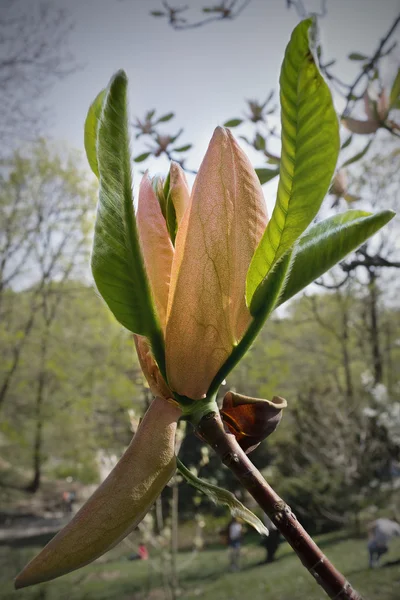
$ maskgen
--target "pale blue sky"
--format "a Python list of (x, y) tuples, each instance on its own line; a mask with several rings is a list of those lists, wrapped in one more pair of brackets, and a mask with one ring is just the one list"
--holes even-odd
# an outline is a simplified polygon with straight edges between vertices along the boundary
[[(64, 140), (76, 148), (83, 148), (83, 125), (88, 106), (116, 70), (124, 67), (130, 80), (130, 106), (132, 115), (142, 116), (147, 109), (154, 108), (161, 113), (172, 110), (176, 112), (176, 120), (164, 126), (167, 132), (184, 126), (185, 132), (181, 142), (194, 142), (196, 147), (187, 165), (196, 170), (215, 126), (230, 117), (239, 115), (244, 107), (244, 98), (264, 99), (272, 87), (277, 88), (279, 70), (286, 44), (299, 18), (295, 11), (286, 9), (286, 0), (254, 0), (236, 21), (215, 23), (201, 29), (176, 32), (164, 20), (151, 17), (149, 11), (160, 7), (160, 0), (53, 0), (69, 10), (76, 24), (70, 39), (70, 47), (82, 69), (56, 85), (46, 100), (53, 110), (49, 132), (54, 138)], [(320, 23), (325, 56), (338, 58), (343, 68), (342, 75), (350, 77), (357, 67), (344, 60), (348, 53), (355, 50), (369, 54), (376, 47), (378, 40), (387, 30), (400, 9), (400, 0), (327, 0), (328, 14)], [(213, 3), (202, 0), (181, 1), (195, 8)], [(319, 1), (304, 0), (310, 10), (320, 7)], [(388, 78), (395, 68), (395, 59), (400, 62), (399, 51), (388, 69)], [(273, 197), (273, 189), (267, 185), (267, 195)], [(155, 169), (168, 168), (158, 161)], [(136, 154), (143, 148), (135, 146), (132, 153)], [(179, 0), (170, 1), (177, 6)]]

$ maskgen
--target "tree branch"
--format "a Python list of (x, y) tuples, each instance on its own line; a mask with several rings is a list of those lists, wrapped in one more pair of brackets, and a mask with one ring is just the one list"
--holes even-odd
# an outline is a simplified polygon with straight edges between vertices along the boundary
[(344, 577), (330, 562), (300, 524), (290, 508), (276, 493), (268, 484), (243, 451), (232, 434), (226, 432), (219, 414), (212, 412), (201, 419), (197, 427), (197, 431), (200, 435), (214, 450), (220, 457), (222, 461), (235, 475), (264, 511), (268, 515), (299, 557), (304, 565), (331, 599), (339, 600), (362, 600), (361, 597)]

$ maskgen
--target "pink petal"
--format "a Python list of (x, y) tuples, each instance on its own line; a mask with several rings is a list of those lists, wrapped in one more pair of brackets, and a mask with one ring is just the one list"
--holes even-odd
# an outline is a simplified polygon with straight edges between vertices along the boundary
[(171, 270), (174, 250), (160, 206), (147, 173), (141, 181), (139, 193), (138, 211), (136, 216), (140, 242), (144, 258), (145, 266), (162, 328), (165, 328)]
[(347, 129), (352, 132), (358, 134), (368, 134), (375, 133), (379, 127), (379, 123), (374, 120), (363, 121), (359, 120), (350, 117), (342, 120), (342, 122)]
[(247, 271), (252, 257), (267, 224), (267, 214), (261, 186), (253, 167), (228, 130), (217, 128), (214, 134), (200, 169), (193, 189), (190, 209), (186, 211), (176, 239), (175, 253), (172, 271), (166, 333), (166, 353), (168, 381), (173, 390), (195, 399), (203, 397), (213, 378), (249, 325), (251, 317), (245, 303), (245, 283)]
[(152, 354), (150, 345), (146, 337), (134, 334), (134, 340), (140, 365), (144, 375), (154, 396), (159, 396), (168, 399), (173, 397), (173, 395), (162, 376), (158, 366)]
[(389, 99), (387, 95), (386, 90), (382, 90), (382, 91), (379, 96), (377, 104), (377, 111), (379, 118), (382, 122), (386, 120), (388, 115), (390, 106)]
[(170, 192), (176, 215), (178, 227), (186, 210), (190, 203), (190, 194), (185, 174), (183, 170), (179, 164), (175, 162), (171, 162), (170, 171)]

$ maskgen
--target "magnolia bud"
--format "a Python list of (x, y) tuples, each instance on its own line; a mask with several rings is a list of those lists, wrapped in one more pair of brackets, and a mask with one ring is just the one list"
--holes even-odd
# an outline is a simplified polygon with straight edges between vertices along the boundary
[(242, 449), (248, 454), (257, 447), (259, 443), (275, 431), (282, 417), (282, 409), (287, 406), (286, 400), (275, 395), (272, 400), (252, 398), (228, 391), (224, 398), (223, 405), (221, 411), (221, 416), (225, 424), (228, 428), (235, 436)]

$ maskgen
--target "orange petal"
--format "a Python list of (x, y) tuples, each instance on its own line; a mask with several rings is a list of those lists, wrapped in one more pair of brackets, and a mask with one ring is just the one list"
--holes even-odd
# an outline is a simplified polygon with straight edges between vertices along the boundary
[(147, 173), (142, 179), (139, 192), (138, 210), (136, 215), (140, 241), (146, 269), (162, 328), (165, 328), (171, 269), (174, 251), (168, 232), (165, 220), (162, 214), (160, 206)]
[(181, 222), (185, 212), (190, 203), (190, 194), (185, 174), (183, 170), (179, 164), (175, 162), (171, 162), (170, 171), (170, 184), (169, 188), (176, 215), (178, 226)]
[(192, 193), (191, 204), (185, 214), (176, 240), (168, 310), (166, 334), (166, 358), (169, 385), (180, 394), (196, 399), (204, 396), (213, 378), (249, 325), (251, 317), (245, 303), (245, 283), (247, 271), (252, 257), (267, 224), (266, 208), (261, 187), (253, 167), (228, 130), (217, 128), (214, 134), (196, 179)]
[(181, 413), (179, 409), (164, 399), (156, 398), (150, 406), (129, 447), (107, 478), (74, 517), (23, 570), (16, 578), (15, 585), (17, 589), (53, 579), (90, 563), (114, 546), (133, 530), (146, 514), (175, 471), (176, 465), (174, 446), (177, 421)]
[(152, 354), (149, 343), (146, 337), (134, 334), (134, 340), (141, 368), (149, 385), (150, 389), (154, 396), (160, 396), (164, 398), (172, 398), (173, 395), (162, 376), (157, 364)]

